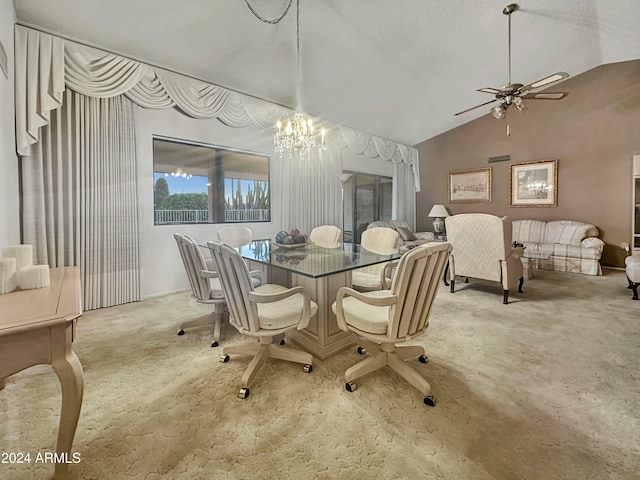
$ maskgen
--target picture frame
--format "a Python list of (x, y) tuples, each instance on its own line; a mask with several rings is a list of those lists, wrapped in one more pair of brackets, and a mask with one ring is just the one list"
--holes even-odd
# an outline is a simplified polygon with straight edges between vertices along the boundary
[(557, 207), (557, 202), (558, 184), (557, 179), (558, 159), (550, 159), (546, 160), (520, 163), (510, 165), (510, 190), (509, 194), (511, 207)]
[(492, 171), (491, 167), (454, 171), (449, 173), (449, 203), (490, 203), (492, 200)]

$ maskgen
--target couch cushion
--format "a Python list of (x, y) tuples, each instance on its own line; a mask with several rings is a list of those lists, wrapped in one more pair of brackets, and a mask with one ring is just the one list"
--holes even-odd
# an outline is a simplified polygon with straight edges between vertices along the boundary
[(553, 256), (560, 257), (582, 259), (594, 259), (599, 260), (601, 256), (601, 252), (597, 249), (591, 248), (587, 248), (573, 245), (565, 244), (553, 244)]
[(512, 241), (516, 241), (522, 243), (530, 242), (537, 243), (543, 243), (546, 232), (546, 227), (547, 223), (545, 222), (534, 220), (512, 220)]
[(562, 244), (580, 246), (581, 241), (588, 236), (588, 233), (593, 226), (588, 224), (568, 221), (552, 221), (547, 223), (547, 228), (545, 240), (545, 243), (558, 244)]

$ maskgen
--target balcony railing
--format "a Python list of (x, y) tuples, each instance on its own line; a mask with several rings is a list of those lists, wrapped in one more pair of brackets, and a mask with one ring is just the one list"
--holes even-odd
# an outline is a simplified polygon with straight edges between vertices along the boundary
[[(209, 210), (155, 210), (155, 225), (172, 224), (188, 224), (209, 223)], [(269, 209), (226, 209), (224, 223), (243, 222), (251, 222), (270, 221)]]

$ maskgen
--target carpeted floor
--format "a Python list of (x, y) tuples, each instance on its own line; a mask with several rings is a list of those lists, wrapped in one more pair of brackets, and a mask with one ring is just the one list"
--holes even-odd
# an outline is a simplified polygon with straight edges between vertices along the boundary
[[(453, 296), (444, 286), (438, 293), (427, 334), (418, 341), (426, 346), (430, 361), (426, 365), (410, 360), (431, 383), (438, 403), (433, 409), (423, 405), (421, 395), (393, 373), (384, 369), (361, 379), (354, 394), (344, 390), (343, 370), (362, 359), (353, 347), (325, 361), (315, 361), (313, 373), (306, 375), (299, 365), (273, 360), (260, 370), (248, 400), (237, 399), (239, 381), (249, 358), (236, 356), (224, 364), (219, 361), (221, 349), (210, 348), (210, 334), (206, 329), (175, 336), (180, 321), (208, 314), (208, 307), (196, 304), (185, 292), (87, 313), (79, 320), (75, 348), (86, 372), (84, 401), (73, 450), (80, 455), (80, 463), (70, 466), (69, 478), (76, 479), (473, 479), (527, 480), (578, 479), (640, 479), (640, 301), (632, 302), (623, 271), (606, 270), (603, 277), (536, 271), (534, 278), (525, 283), (524, 294), (511, 294), (511, 304), (504, 306), (498, 284), (460, 282)], [(0, 395), (0, 452), (28, 452), (34, 455), (54, 450), (60, 404), (60, 387), (50, 367), (37, 366), (10, 377)], [(0, 464), (1, 479), (51, 479), (54, 466), (33, 463), (20, 465)], [(240, 341), (240, 336), (225, 323), (221, 345)]]

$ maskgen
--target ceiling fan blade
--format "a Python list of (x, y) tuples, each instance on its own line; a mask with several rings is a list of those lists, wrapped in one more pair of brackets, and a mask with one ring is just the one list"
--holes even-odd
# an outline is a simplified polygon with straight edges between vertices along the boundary
[(493, 100), (480, 104), (465, 110), (459, 112), (454, 114), (454, 116), (456, 116), (470, 111), (483, 106), (496, 102), (499, 99), (493, 99)]
[(522, 96), (521, 99), (532, 100), (538, 99), (547, 100), (558, 100), (562, 99), (568, 95), (568, 92), (540, 92), (538, 93), (530, 93)]
[(541, 87), (546, 86), (569, 77), (569, 74), (565, 72), (558, 72), (553, 74), (534, 82), (524, 86), (519, 89), (520, 92), (524, 92), (529, 90), (536, 89)]
[(500, 93), (500, 90), (495, 88), (487, 87), (483, 88), (482, 88), (475, 90), (477, 91), (486, 93), (495, 94), (493, 95)]

